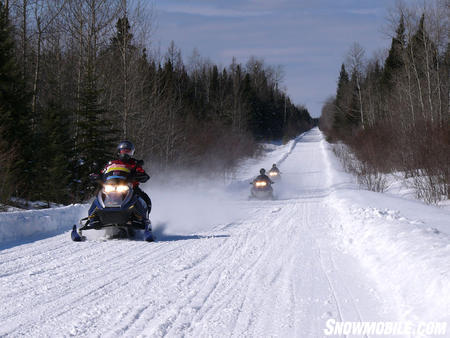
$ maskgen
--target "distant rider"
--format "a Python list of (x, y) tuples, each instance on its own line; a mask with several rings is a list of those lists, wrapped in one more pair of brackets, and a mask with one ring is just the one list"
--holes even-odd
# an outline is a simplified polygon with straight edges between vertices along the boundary
[(274, 163), (272, 166), (272, 167), (269, 172), (270, 174), (270, 172), (274, 172), (278, 174), (280, 174), (280, 170), (278, 169), (276, 164)]
[(113, 168), (118, 167), (124, 167), (130, 171), (130, 175), (133, 183), (134, 192), (146, 202), (148, 209), (148, 214), (150, 213), (152, 206), (151, 200), (149, 196), (139, 187), (139, 183), (145, 183), (150, 177), (145, 171), (142, 167), (144, 163), (143, 160), (138, 160), (132, 157), (135, 151), (135, 148), (132, 142), (126, 140), (119, 143), (117, 147), (117, 155), (118, 159), (114, 160), (108, 162), (106, 166), (102, 169), (101, 174), (105, 177)]

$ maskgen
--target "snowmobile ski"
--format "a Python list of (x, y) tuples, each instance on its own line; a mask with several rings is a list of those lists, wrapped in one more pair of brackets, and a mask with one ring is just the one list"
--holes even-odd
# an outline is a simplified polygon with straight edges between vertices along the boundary
[(76, 225), (73, 225), (73, 228), (71, 234), (71, 239), (76, 242), (80, 242), (85, 240), (86, 239), (84, 235), (83, 237), (77, 230), (77, 229)]
[(151, 224), (150, 222), (146, 224), (144, 232), (144, 240), (148, 242), (153, 242), (154, 240), (153, 234), (151, 228)]

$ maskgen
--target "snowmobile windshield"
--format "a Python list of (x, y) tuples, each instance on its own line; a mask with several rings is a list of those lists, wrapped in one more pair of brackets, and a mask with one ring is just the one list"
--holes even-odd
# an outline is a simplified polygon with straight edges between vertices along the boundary
[(105, 207), (119, 207), (121, 206), (124, 199), (124, 198), (123, 194), (115, 192), (111, 192), (106, 194), (105, 195), (104, 201)]

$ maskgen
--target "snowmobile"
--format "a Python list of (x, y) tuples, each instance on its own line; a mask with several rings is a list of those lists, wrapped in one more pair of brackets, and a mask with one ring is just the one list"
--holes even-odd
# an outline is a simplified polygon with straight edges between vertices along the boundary
[(272, 199), (274, 198), (273, 193), (272, 183), (271, 183), (266, 180), (255, 179), (254, 181), (250, 183), (252, 185), (250, 198), (265, 199)]
[[(98, 230), (108, 228), (113, 238), (129, 238), (134, 236), (137, 231), (143, 231), (143, 236), (144, 240), (150, 242), (154, 240), (151, 230), (151, 223), (148, 217), (149, 210), (144, 200), (134, 192), (132, 180), (126, 174), (121, 172), (120, 175), (110, 176), (100, 181), (98, 174), (96, 180), (101, 186), (99, 191), (88, 212), (88, 217), (81, 219), (79, 228), (74, 224), (71, 234), (72, 241), (84, 241), (86, 238), (82, 233), (87, 230)], [(140, 179), (133, 176), (135, 181)]]
[(275, 181), (280, 181), (281, 179), (281, 173), (278, 171), (270, 170), (268, 174), (268, 175), (272, 181), (277, 182)]

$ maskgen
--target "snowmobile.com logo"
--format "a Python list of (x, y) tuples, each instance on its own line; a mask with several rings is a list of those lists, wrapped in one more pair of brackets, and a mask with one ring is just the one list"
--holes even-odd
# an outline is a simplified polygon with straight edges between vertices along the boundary
[(415, 336), (432, 335), (445, 335), (447, 331), (447, 322), (421, 322), (415, 323), (410, 321), (398, 322), (359, 322), (337, 321), (334, 319), (330, 319), (326, 321), (326, 327), (324, 330), (324, 334), (328, 336), (333, 335), (337, 336), (344, 335), (356, 335), (360, 334), (364, 335), (411, 335)]

